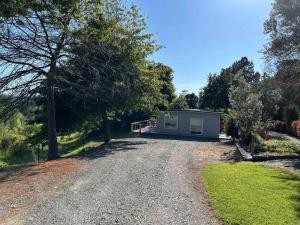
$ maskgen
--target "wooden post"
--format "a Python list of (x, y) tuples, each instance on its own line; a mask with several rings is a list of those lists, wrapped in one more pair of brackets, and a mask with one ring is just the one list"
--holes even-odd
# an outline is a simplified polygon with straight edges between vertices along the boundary
[(139, 132), (141, 135), (142, 132), (141, 123), (139, 123)]

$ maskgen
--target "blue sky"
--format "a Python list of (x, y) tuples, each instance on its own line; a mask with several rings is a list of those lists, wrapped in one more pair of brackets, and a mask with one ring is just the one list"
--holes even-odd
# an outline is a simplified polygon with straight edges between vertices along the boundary
[(191, 92), (198, 92), (201, 87), (205, 86), (208, 74), (220, 71), (220, 69), (228, 66), (241, 57), (246, 56), (254, 62), (257, 70), (263, 71), (265, 66), (260, 52), (267, 39), (263, 32), (263, 23), (268, 17), (271, 10), (271, 0), (133, 0), (140, 7), (143, 14), (147, 17), (148, 23), (149, 31), (156, 34), (156, 38), (165, 48), (154, 54), (151, 59), (170, 65), (174, 70), (174, 81), (178, 94), (183, 90), (187, 90)]

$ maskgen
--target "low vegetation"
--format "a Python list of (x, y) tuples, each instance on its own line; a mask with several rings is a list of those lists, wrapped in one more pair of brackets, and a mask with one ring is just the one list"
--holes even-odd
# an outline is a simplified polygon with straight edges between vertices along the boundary
[(267, 153), (265, 152), (280, 154), (300, 154), (300, 145), (297, 144), (289, 140), (272, 139), (268, 140), (263, 139), (261, 136), (255, 134), (253, 144), (254, 152), (257, 153)]
[[(75, 132), (67, 135), (62, 136), (58, 136), (59, 153), (60, 157), (67, 157), (79, 155), (84, 152), (90, 149), (98, 147), (104, 142), (103, 135), (96, 133), (92, 133), (87, 135), (79, 132)], [(0, 167), (8, 167), (24, 165), (31, 163), (40, 162), (47, 160), (47, 146), (40, 148), (40, 146), (34, 148), (29, 145), (26, 146), (24, 142), (19, 142), (19, 148), (15, 149), (9, 149), (4, 151), (0, 151)], [(135, 137), (135, 135), (126, 130), (120, 130), (112, 132), (112, 137), (115, 139)]]
[(295, 153), (300, 154), (300, 146), (293, 142), (288, 140), (280, 140), (272, 139), (274, 140), (269, 140), (264, 142), (264, 150), (270, 152), (275, 152), (281, 154), (287, 154), (291, 153), (291, 154)]
[(248, 225), (258, 224), (262, 225), (266, 224), (279, 225), (283, 224), (290, 225), (299, 224), (300, 217), (299, 212), (300, 203), (299, 198), (300, 176), (284, 171), (284, 170), (260, 164), (248, 163), (212, 163), (207, 165), (201, 175), (207, 191), (208, 195), (211, 199), (213, 208), (217, 211), (218, 216), (227, 224), (241, 224)]

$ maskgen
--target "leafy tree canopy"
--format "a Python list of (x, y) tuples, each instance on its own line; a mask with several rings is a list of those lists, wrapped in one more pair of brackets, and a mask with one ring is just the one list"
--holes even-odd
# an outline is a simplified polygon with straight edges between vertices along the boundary
[(252, 61), (249, 61), (247, 57), (244, 57), (239, 60), (235, 62), (229, 67), (221, 70), (220, 74), (210, 74), (208, 77), (208, 82), (207, 86), (203, 88), (201, 95), (200, 103), (200, 108), (205, 108), (215, 110), (221, 110), (225, 109), (226, 110), (230, 107), (229, 96), (229, 90), (236, 75), (239, 74), (245, 79), (245, 81), (251, 84), (256, 84), (260, 78), (260, 74), (254, 70), (254, 66)]

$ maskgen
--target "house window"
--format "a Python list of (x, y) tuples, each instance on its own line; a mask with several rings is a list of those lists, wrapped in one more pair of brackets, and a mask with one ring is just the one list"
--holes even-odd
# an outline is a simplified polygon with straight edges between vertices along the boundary
[(190, 128), (191, 134), (195, 134), (202, 135), (203, 133), (203, 119), (201, 118), (191, 118), (190, 121)]
[(177, 130), (178, 128), (178, 116), (167, 116), (167, 114), (164, 118), (164, 128), (166, 129)]

